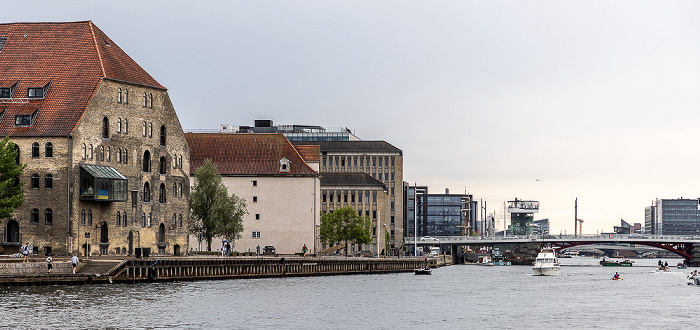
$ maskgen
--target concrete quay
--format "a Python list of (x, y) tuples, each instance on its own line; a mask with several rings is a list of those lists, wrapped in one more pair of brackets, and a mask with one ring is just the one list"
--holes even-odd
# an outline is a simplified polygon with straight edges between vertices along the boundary
[(13, 260), (0, 259), (0, 286), (23, 285), (76, 284), (101, 283), (133, 283), (163, 281), (198, 280), (302, 276), (324, 276), (358, 274), (376, 274), (398, 272), (409, 272), (416, 268), (423, 267), (427, 261), (431, 267), (439, 267), (452, 264), (452, 256), (442, 256), (431, 258), (413, 257), (392, 258), (312, 257), (287, 256), (263, 257), (189, 257), (155, 257), (146, 259), (97, 257), (89, 260), (81, 259), (77, 273), (72, 275), (72, 268), (68, 258), (58, 260), (54, 257), (54, 271), (49, 274), (45, 262), (22, 263), (21, 258)]

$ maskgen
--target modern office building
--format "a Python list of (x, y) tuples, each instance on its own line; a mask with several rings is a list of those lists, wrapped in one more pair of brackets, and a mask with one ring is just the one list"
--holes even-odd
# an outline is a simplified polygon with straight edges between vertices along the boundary
[(539, 212), (539, 201), (519, 200), (517, 198), (513, 201), (508, 201), (508, 211), (511, 215), (511, 233), (514, 235), (527, 235), (533, 233), (534, 221), (533, 223), (534, 213)]
[(698, 199), (686, 199), (680, 198), (678, 199), (656, 199), (655, 204), (655, 216), (657, 224), (657, 235), (700, 235), (700, 211), (699, 206), (700, 204)]
[(274, 125), (272, 120), (255, 120), (255, 126), (235, 126), (227, 124), (220, 124), (220, 133), (282, 133), (290, 141), (356, 141), (360, 139), (352, 133), (350, 129), (346, 128), (326, 128), (321, 126), (307, 125)]
[(9, 136), (19, 151), (19, 161), (27, 166), (20, 180), (26, 182), (24, 203), (15, 210), (13, 218), (0, 219), (0, 254), (10, 254), (18, 251), (21, 244), (30, 242), (35, 253), (65, 255), (70, 253), (130, 255), (142, 250), (161, 255), (176, 255), (188, 249), (189, 149), (167, 90), (132, 59), (111, 39), (90, 21), (60, 23), (20, 23), (0, 24), (0, 136)]
[(473, 195), (459, 194), (450, 194), (447, 189), (444, 194), (429, 194), (427, 186), (414, 186), (404, 183), (405, 194), (404, 212), (405, 216), (404, 220), (405, 236), (414, 237), (414, 228), (417, 228), (416, 237), (431, 236), (460, 236), (476, 234), (480, 233), (483, 225), (478, 220), (477, 214), (478, 210), (478, 202), (473, 201)]
[(547, 219), (542, 219), (540, 220), (534, 220), (533, 225), (533, 233), (539, 235), (547, 235), (550, 233), (549, 220)]
[(644, 228), (645, 234), (649, 234), (654, 235), (657, 233), (656, 208), (656, 206), (652, 205), (645, 208), (645, 226)]

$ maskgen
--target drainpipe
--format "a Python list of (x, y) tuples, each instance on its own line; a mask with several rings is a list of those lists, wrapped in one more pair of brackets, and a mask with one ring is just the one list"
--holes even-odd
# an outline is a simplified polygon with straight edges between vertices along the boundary
[(67, 252), (70, 256), (72, 252), (71, 243), (71, 222), (70, 218), (71, 202), (70, 194), (71, 182), (70, 176), (72, 160), (72, 132), (67, 135), (68, 143), (68, 152), (67, 159), (68, 157), (67, 176), (67, 238), (66, 236), (67, 242)]

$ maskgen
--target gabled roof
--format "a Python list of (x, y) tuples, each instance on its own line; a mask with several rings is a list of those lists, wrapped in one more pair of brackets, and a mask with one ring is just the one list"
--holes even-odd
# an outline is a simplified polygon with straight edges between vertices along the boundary
[[(389, 143), (385, 141), (374, 141), (354, 140), (352, 141), (313, 141), (312, 143), (320, 146), (321, 153), (334, 152), (349, 153), (347, 152), (358, 153), (396, 153), (402, 156), (402, 151)], [(306, 141), (294, 141), (294, 145), (303, 145), (311, 143)]]
[(386, 186), (382, 182), (363, 172), (321, 172), (321, 177), (320, 184), (322, 187), (329, 186), (380, 186), (386, 189)]
[[(0, 124), (0, 136), (66, 136), (77, 126), (93, 95), (103, 78), (162, 89), (166, 88), (160, 84), (123, 51), (115, 43), (90, 21), (50, 23), (10, 23), (0, 24), (0, 37), (6, 37), (4, 45), (0, 52), (0, 80), (4, 88), (18, 82), (12, 99), (0, 99), (0, 108), (7, 107), (7, 112)], [(21, 106), (17, 99), (23, 99), (24, 105), (28, 104), (36, 108), (41, 108), (32, 126), (26, 127), (14, 127), (14, 117)], [(48, 86), (44, 99), (27, 99), (27, 88)]]
[(295, 145), (295, 147), (299, 153), (306, 162), (316, 163), (320, 162), (320, 146), (316, 145)]
[[(241, 133), (184, 133), (190, 148), (190, 171), (193, 176), (197, 169), (202, 166), (207, 158), (212, 160), (221, 175), (241, 176), (250, 175), (312, 176), (316, 176), (317, 172), (308, 165), (290, 142), (281, 134), (253, 133), (249, 134)], [(280, 172), (280, 161), (283, 157), (290, 161), (289, 172)]]

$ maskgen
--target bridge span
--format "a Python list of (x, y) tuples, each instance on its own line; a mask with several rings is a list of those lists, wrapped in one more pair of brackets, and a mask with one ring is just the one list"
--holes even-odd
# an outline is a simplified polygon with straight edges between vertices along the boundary
[[(660, 248), (674, 253), (684, 258), (690, 266), (700, 266), (700, 236), (649, 235), (629, 234), (605, 234), (601, 235), (539, 235), (496, 237), (439, 236), (433, 237), (420, 237), (416, 243), (420, 246), (478, 246), (491, 247), (502, 244), (514, 244), (537, 243), (544, 245), (551, 245), (559, 250), (582, 245), (600, 244), (611, 245), (632, 244)], [(405, 244), (410, 247), (414, 245), (414, 237), (406, 237)], [(698, 245), (698, 249), (693, 248)]]

